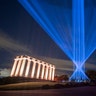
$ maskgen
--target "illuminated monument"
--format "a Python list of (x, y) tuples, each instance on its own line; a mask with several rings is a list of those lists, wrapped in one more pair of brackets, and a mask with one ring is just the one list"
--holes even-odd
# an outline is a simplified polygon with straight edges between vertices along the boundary
[[(96, 25), (95, 27), (96, 19), (96, 10), (95, 10), (92, 8), (94, 7), (89, 5), (92, 4), (92, 0), (18, 0), (20, 3), (28, 12), (40, 25), (44, 30), (52, 39), (60, 48), (72, 61), (75, 67), (74, 66), (74, 71), (71, 77), (70, 76), (70, 80), (73, 80), (77, 82), (81, 82), (84, 81), (89, 80), (85, 73), (85, 63), (86, 61), (94, 51), (96, 48)], [(90, 20), (91, 15), (93, 17)], [(91, 3), (88, 2), (90, 1)], [(91, 13), (92, 11), (93, 13)], [(89, 27), (88, 25), (89, 23)], [(93, 14), (93, 16), (92, 15)]]
[(17, 56), (15, 59), (12, 70), (10, 76), (13, 77), (27, 77), (31, 78), (42, 79), (47, 80), (54, 81), (55, 70), (55, 66), (51, 64), (49, 64), (41, 60), (39, 60), (35, 58), (27, 56)]

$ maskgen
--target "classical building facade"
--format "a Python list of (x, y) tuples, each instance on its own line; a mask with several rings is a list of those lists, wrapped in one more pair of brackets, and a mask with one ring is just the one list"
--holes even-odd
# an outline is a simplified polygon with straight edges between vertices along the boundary
[(46, 62), (45, 62), (41, 60), (39, 60), (35, 58), (27, 56), (25, 56), (21, 55), (23, 56), (18, 56), (14, 59), (14, 63), (12, 68), (10, 76), (13, 77), (25, 77), (32, 78), (41, 79), (54, 81), (55, 70), (55, 66)]

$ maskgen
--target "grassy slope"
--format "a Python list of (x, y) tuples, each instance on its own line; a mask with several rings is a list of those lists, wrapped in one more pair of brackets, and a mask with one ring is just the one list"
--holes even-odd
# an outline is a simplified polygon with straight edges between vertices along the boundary
[(22, 83), (10, 84), (4, 85), (0, 85), (0, 89), (3, 90), (12, 90), (10, 89), (14, 90), (18, 90), (23, 89), (21, 90), (28, 89), (40, 89), (41, 86), (42, 88), (42, 86), (47, 84), (51, 86), (57, 83), (53, 82), (24, 82), (26, 83)]

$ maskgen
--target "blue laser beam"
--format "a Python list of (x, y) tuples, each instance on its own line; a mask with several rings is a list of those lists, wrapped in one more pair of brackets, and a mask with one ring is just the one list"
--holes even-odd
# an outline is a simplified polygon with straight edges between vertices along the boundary
[[(44, 5), (43, 3), (38, 1), (39, 0), (23, 0), (25, 1), (20, 0), (19, 1), (31, 15), (41, 26), (45, 31), (54, 41), (63, 51), (64, 52), (66, 53), (68, 57), (72, 60), (72, 49), (71, 44), (72, 46), (71, 42), (70, 42), (67, 40), (68, 36), (68, 32), (69, 34), (69, 39), (72, 39), (70, 30), (69, 29), (71, 28), (66, 28), (65, 30), (65, 26), (70, 27), (70, 23), (67, 22), (67, 20), (69, 20), (71, 12), (72, 11), (68, 10), (67, 11), (63, 8), (64, 9), (57, 7), (59, 6), (54, 6), (54, 7), (50, 5), (48, 5), (45, 1)], [(67, 16), (63, 13), (67, 13), (68, 14)], [(63, 11), (62, 15), (59, 14)], [(51, 11), (49, 10), (51, 9)], [(62, 24), (62, 28), (61, 26)], [(49, 8), (50, 6), (50, 9)]]
[(73, 49), (74, 55), (74, 59), (75, 63), (74, 63), (76, 66), (76, 71), (74, 71), (73, 75), (69, 78), (73, 80), (74, 77), (76, 81), (83, 81), (79, 79), (84, 79), (84, 80), (88, 79), (88, 78), (83, 71), (83, 69), (82, 68), (85, 62), (84, 63), (85, 57), (85, 38), (84, 34), (85, 36), (84, 27), (84, 0), (73, 0), (73, 4), (72, 2), (73, 8), (72, 14), (73, 18), (73, 37), (74, 35), (73, 39), (74, 37), (73, 41), (73, 45), (74, 45)]
[(89, 80), (89, 79), (84, 72), (82, 68), (76, 68), (76, 70), (75, 70), (70, 78), (71, 81), (81, 82), (84, 81)]
[[(88, 77), (85, 74), (84, 70), (84, 66), (86, 61), (94, 51), (96, 48), (96, 42), (95, 44), (96, 38), (96, 29), (95, 25), (96, 19), (95, 20), (96, 14), (96, 8), (90, 8), (90, 6), (88, 7), (84, 10), (84, 0), (70, 0), (70, 1), (72, 4), (72, 8), (67, 4), (69, 3), (68, 0), (55, 0), (56, 2), (55, 2), (51, 0), (18, 0), (22, 5), (29, 13), (40, 25), (45, 31), (52, 39), (62, 50), (73, 62), (75, 65), (75, 70), (70, 79), (71, 80), (75, 79), (75, 81), (83, 81), (87, 79), (88, 81)], [(90, 24), (90, 18), (94, 18), (91, 21), (91, 27)], [(94, 12), (91, 14), (93, 14), (91, 17), (90, 12)], [(59, 3), (56, 3), (57, 1)], [(85, 16), (84, 14), (85, 12)], [(88, 25), (89, 23), (89, 27)], [(67, 5), (69, 6), (66, 6)]]
[(95, 25), (96, 21), (96, 8), (90, 6), (86, 8), (85, 11), (85, 18), (86, 16), (85, 20), (86, 24), (85, 27), (85, 35), (86, 33), (85, 38), (85, 46), (86, 44), (85, 49), (86, 49), (85, 52), (85, 61), (89, 58), (92, 53), (96, 50), (96, 42), (95, 44), (96, 40), (96, 29)]

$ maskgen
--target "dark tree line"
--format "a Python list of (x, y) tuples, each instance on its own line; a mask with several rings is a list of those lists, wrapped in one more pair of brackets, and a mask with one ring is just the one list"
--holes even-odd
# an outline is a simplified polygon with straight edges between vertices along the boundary
[(68, 81), (69, 79), (68, 75), (64, 74), (66, 75), (55, 76), (55, 81), (59, 82)]
[(86, 74), (89, 78), (91, 81), (96, 81), (96, 70), (88, 70), (86, 73)]

